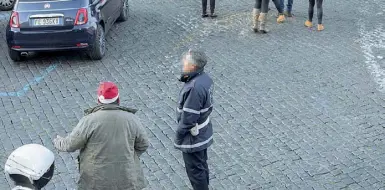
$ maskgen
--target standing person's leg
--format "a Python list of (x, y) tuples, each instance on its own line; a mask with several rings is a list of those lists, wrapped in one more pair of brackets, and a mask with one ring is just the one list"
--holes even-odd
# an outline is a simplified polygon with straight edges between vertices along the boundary
[(292, 10), (293, 0), (288, 0), (287, 7), (287, 9), (286, 13), (288, 17), (292, 17)]
[(259, 31), (262, 33), (267, 33), (266, 27), (266, 23), (268, 10), (269, 4), (269, 0), (262, 0), (261, 3), (261, 13), (259, 17)]
[(314, 26), (312, 24), (313, 15), (314, 13), (314, 9), (315, 1), (317, 0), (309, 0), (308, 16), (308, 20), (305, 22), (305, 26), (310, 28), (310, 27)]
[(315, 3), (316, 0), (309, 0), (308, 16), (308, 20), (312, 22), (314, 13), (314, 9)]
[(185, 166), (185, 168), (186, 172), (191, 184), (193, 183), (192, 181), (193, 177), (192, 172), (193, 165), (193, 161), (192, 161), (193, 159), (191, 155), (192, 154), (186, 153), (182, 152), (184, 153), (182, 153)]
[(207, 183), (209, 186), (209, 169), (207, 161), (208, 160), (207, 149), (205, 149), (204, 152), (203, 156), (204, 160), (204, 166), (206, 171)]
[(185, 164), (186, 171), (189, 178), (191, 184), (194, 190), (209, 190), (208, 187), (208, 179), (206, 167), (207, 163), (206, 164), (205, 150), (201, 151), (192, 153), (183, 153), (183, 157)]
[(215, 0), (210, 0), (210, 9), (211, 13), (210, 11), (210, 16), (213, 18), (218, 17), (214, 14), (215, 8)]
[(282, 0), (272, 0), (272, 1), (274, 4), (279, 14), (283, 14), (284, 9), (282, 8), (281, 4)]
[(272, 1), (274, 4), (278, 12), (278, 14), (277, 23), (281, 23), (285, 21), (285, 17), (283, 11), (284, 9), (281, 8), (281, 0), (272, 0)]
[(258, 32), (259, 27), (259, 23), (258, 19), (261, 11), (261, 4), (262, 0), (255, 0), (255, 4), (253, 10), (252, 17), (253, 23), (253, 27), (252, 27), (254, 32)]
[(262, 0), (261, 3), (261, 12), (264, 13), (268, 13), (269, 3), (270, 0)]
[(323, 0), (317, 0), (317, 9), (318, 25), (318, 31), (320, 31), (324, 30), (324, 27), (322, 23), (323, 15), (323, 10), (322, 3), (323, 5)]
[(254, 7), (255, 9), (259, 9), (260, 10), (262, 6), (262, 0), (255, 0), (255, 4)]
[(202, 17), (208, 17), (207, 10), (207, 0), (202, 0)]
[[(279, 0), (281, 10), (284, 11), (284, 4), (285, 0)], [(275, 3), (276, 2), (274, 2), (274, 3)], [(273, 0), (273, 1), (274, 1), (274, 0)]]

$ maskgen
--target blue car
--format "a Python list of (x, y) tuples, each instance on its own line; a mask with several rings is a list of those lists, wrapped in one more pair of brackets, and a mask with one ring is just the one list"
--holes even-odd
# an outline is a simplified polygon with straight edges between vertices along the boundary
[(10, 58), (15, 61), (19, 61), (29, 54), (28, 52), (52, 51), (67, 50), (81, 50), (86, 51), (90, 58), (94, 60), (101, 60), (105, 54), (105, 35), (117, 20), (124, 21), (128, 19), (128, 10), (129, 12), (128, 0), (18, 0), (15, 5), (8, 24), (6, 28), (6, 36)]

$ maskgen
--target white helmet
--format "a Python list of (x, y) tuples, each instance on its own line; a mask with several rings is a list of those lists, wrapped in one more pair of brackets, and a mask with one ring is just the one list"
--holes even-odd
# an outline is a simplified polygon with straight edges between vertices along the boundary
[(22, 186), (30, 187), (36, 189), (40, 189), (46, 185), (51, 179), (53, 175), (54, 169), (54, 155), (52, 151), (41, 145), (37, 144), (28, 144), (20, 147), (13, 151), (8, 158), (5, 164), (5, 171), (15, 183), (18, 186)]

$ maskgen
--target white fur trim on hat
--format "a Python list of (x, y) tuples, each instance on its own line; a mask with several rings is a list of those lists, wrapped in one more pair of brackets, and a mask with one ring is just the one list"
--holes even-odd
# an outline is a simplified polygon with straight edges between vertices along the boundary
[(119, 94), (117, 94), (117, 96), (111, 99), (104, 99), (106, 98), (102, 95), (98, 97), (98, 98), (100, 102), (101, 103), (105, 104), (109, 104), (114, 102), (119, 98)]

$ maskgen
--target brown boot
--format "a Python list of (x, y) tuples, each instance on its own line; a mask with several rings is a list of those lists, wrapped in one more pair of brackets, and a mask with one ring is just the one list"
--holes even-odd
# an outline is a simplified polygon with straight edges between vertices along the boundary
[(324, 29), (324, 25), (322, 24), (318, 24), (317, 29), (319, 31), (323, 31)]
[(255, 9), (254, 7), (252, 15), (253, 20), (252, 18), (253, 22), (253, 30), (254, 32), (258, 32), (259, 23), (258, 18), (260, 14), (260, 9)]
[(266, 23), (267, 17), (266, 19), (267, 13), (260, 13), (258, 20), (259, 22), (259, 31), (262, 33), (267, 33), (266, 27)]
[(304, 25), (309, 28), (313, 27), (313, 25), (311, 21), (307, 20), (306, 21)]
[(279, 15), (277, 19), (277, 23), (283, 23), (286, 19), (284, 14), (279, 14)]

